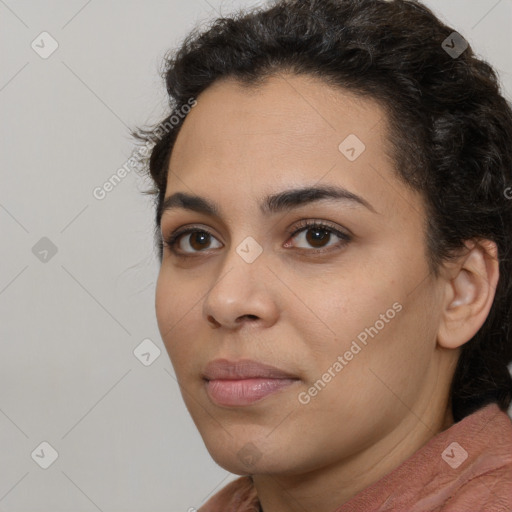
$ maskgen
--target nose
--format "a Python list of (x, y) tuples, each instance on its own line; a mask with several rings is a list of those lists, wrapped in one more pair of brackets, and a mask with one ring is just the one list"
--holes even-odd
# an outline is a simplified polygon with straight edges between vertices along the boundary
[(278, 307), (275, 294), (277, 288), (271, 284), (275, 279), (273, 273), (269, 270), (263, 252), (257, 259), (251, 263), (246, 262), (233, 248), (226, 259), (207, 294), (203, 303), (203, 316), (212, 328), (238, 329), (246, 323), (259, 325), (263, 327), (270, 327), (276, 322), (278, 314)]

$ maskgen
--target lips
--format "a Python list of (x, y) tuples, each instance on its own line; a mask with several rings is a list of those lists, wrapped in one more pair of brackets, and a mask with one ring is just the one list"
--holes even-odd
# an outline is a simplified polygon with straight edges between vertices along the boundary
[(256, 378), (281, 379), (292, 379), (297, 377), (289, 373), (275, 367), (247, 359), (232, 362), (225, 359), (219, 359), (211, 362), (207, 365), (202, 376), (207, 380), (215, 380), (219, 379), (226, 380), (234, 380)]
[(207, 393), (212, 402), (222, 406), (233, 407), (250, 405), (286, 388), (300, 380), (297, 376), (273, 366), (246, 359), (233, 362), (222, 358), (209, 363), (203, 373)]

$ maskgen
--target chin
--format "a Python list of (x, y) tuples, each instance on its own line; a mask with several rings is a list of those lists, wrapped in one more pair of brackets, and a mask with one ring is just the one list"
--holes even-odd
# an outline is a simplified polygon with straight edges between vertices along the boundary
[(236, 475), (245, 476), (260, 474), (283, 474), (287, 473), (287, 468), (284, 467), (276, 461), (251, 460), (247, 457), (245, 461), (235, 455), (234, 458), (232, 453), (228, 454), (220, 454), (219, 456), (211, 454), (214, 461), (225, 470)]
[[(210, 455), (216, 463), (224, 469), (234, 474), (243, 476), (257, 474), (285, 474), (293, 470), (291, 466), (295, 463), (287, 452), (287, 448), (280, 442), (280, 447), (271, 442), (263, 436), (264, 443), (252, 442), (250, 436), (246, 435), (242, 438), (234, 436), (227, 443), (219, 440), (218, 436), (212, 435), (213, 439), (204, 439), (206, 447)], [(257, 439), (254, 435), (252, 439)]]

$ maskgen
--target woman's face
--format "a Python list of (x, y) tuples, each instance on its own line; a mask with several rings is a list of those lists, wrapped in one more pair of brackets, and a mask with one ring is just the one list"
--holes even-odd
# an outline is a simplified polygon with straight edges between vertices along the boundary
[[(341, 461), (360, 460), (371, 448), (371, 461), (386, 457), (403, 438), (428, 439), (445, 414), (450, 374), (444, 351), (435, 344), (440, 317), (440, 286), (429, 272), (424, 241), (425, 212), (422, 199), (396, 178), (387, 150), (385, 113), (376, 103), (333, 88), (311, 77), (285, 75), (268, 79), (260, 88), (244, 88), (231, 79), (216, 83), (201, 94), (181, 129), (170, 160), (166, 198), (178, 193), (201, 197), (201, 201), (179, 196), (167, 202), (160, 226), (164, 240), (183, 227), (196, 229), (177, 238), (174, 247), (165, 247), (157, 285), (156, 308), (159, 328), (176, 373), (188, 409), (214, 459), (231, 472), (241, 474), (296, 474), (315, 470)], [(322, 193), (289, 193), (314, 188), (330, 190)], [(208, 212), (203, 201), (215, 206), (216, 210)], [(257, 363), (278, 369), (260, 368)]]

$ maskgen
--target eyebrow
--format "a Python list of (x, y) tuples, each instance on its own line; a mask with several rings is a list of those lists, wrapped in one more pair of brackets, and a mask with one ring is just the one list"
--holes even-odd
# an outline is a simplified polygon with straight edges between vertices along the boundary
[[(306, 187), (288, 190), (267, 196), (260, 205), (261, 212), (265, 214), (273, 214), (294, 209), (311, 203), (323, 200), (333, 200), (347, 202), (362, 206), (375, 213), (377, 212), (368, 201), (344, 188), (328, 185), (320, 186)], [(221, 209), (217, 204), (205, 198), (196, 195), (192, 195), (182, 192), (176, 192), (162, 201), (161, 214), (167, 211), (178, 209), (190, 210), (195, 212), (213, 216), (220, 217)]]

